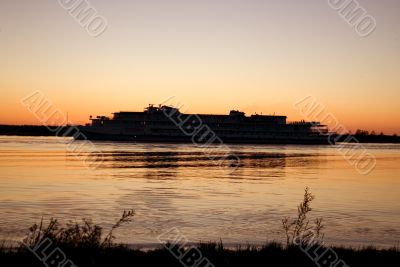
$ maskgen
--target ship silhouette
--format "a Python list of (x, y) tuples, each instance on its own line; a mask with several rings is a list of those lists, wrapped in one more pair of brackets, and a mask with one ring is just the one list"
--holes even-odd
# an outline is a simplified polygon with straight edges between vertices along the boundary
[(232, 109), (228, 115), (198, 114), (183, 114), (176, 108), (164, 105), (155, 106), (150, 104), (143, 112), (114, 112), (112, 118), (105, 116), (90, 117), (91, 123), (79, 128), (82, 134), (74, 136), (78, 139), (100, 140), (111, 141), (154, 142), (182, 142), (205, 143), (215, 143), (220, 142), (229, 143), (270, 144), (331, 144), (327, 127), (317, 122), (310, 122), (302, 121), (287, 123), (287, 116), (267, 115), (256, 115), (246, 116), (244, 112)]

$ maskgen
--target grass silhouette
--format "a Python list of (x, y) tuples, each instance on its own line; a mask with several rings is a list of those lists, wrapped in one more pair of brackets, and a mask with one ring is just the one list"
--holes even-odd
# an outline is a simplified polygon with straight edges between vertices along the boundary
[(315, 219), (314, 226), (315, 227), (311, 226), (307, 216), (312, 210), (311, 206), (311, 202), (314, 200), (315, 196), (311, 194), (308, 186), (305, 190), (303, 201), (298, 205), (298, 215), (296, 219), (291, 221), (289, 217), (285, 217), (282, 221), (282, 225), (286, 235), (286, 245), (288, 246), (296, 244), (309, 244), (310, 242), (317, 243), (322, 243), (323, 239), (323, 235), (321, 231), (324, 227), (322, 223), (322, 218)]

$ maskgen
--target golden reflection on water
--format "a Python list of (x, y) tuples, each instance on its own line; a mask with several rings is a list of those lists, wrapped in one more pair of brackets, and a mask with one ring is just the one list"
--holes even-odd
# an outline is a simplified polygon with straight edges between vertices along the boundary
[(97, 149), (101, 152), (104, 160), (93, 170), (84, 165), (85, 156), (99, 152), (88, 151), (80, 154), (65, 150), (71, 140), (48, 137), (0, 137), (0, 239), (10, 235), (15, 239), (22, 239), (30, 225), (44, 218), (56, 217), (64, 221), (90, 218), (108, 228), (119, 216), (123, 209), (135, 209), (137, 214), (133, 222), (116, 233), (119, 242), (149, 244), (157, 243), (157, 234), (172, 227), (178, 227), (190, 241), (217, 241), (221, 238), (224, 243), (261, 243), (267, 240), (282, 240), (281, 219), (286, 216), (295, 216), (296, 207), (301, 200), (304, 188), (308, 185), (316, 196), (313, 214), (324, 218), (326, 226), (326, 242), (334, 244), (392, 246), (400, 240), (400, 149), (400, 145), (364, 145), (377, 157), (377, 165), (374, 171), (368, 175), (361, 175), (331, 146), (232, 145), (230, 152), (241, 159), (239, 167), (234, 171), (229, 167), (220, 168), (217, 159), (227, 151), (217, 151), (207, 155), (203, 149), (186, 144), (157, 144), (95, 143)]

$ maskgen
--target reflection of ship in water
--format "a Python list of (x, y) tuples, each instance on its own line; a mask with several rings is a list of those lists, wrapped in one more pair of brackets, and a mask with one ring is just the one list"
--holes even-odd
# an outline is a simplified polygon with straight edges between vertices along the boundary
[(111, 164), (106, 166), (113, 168), (175, 168), (179, 167), (179, 152), (153, 152), (149, 151), (145, 152), (119, 151), (114, 151), (112, 152), (104, 153), (105, 158), (104, 161)]
[(240, 159), (240, 166), (235, 174), (239, 175), (245, 175), (247, 178), (254, 177), (253, 179), (258, 180), (270, 177), (284, 177), (289, 169), (294, 170), (300, 168), (317, 169), (321, 161), (320, 157), (318, 155), (310, 154), (293, 153), (255, 152), (249, 152), (239, 153), (235, 153)]
[(151, 169), (156, 168), (197, 168), (219, 166), (218, 163), (222, 160), (229, 161), (229, 157), (224, 153), (217, 153), (212, 155), (199, 151), (180, 152), (180, 151), (175, 152), (169, 151), (148, 151), (144, 152), (128, 151), (111, 151), (107, 152), (103, 152), (103, 167), (116, 168), (147, 168)]
[[(233, 110), (227, 115), (195, 114), (183, 114), (177, 109), (172, 107), (166, 106), (155, 107), (151, 105), (142, 112), (115, 112), (112, 119), (105, 116), (98, 116), (95, 118), (91, 118), (91, 124), (79, 128), (81, 134), (73, 136), (78, 139), (142, 142), (192, 142), (192, 138), (197, 135), (199, 137), (205, 133), (209, 133), (218, 137), (218, 139), (213, 139), (214, 142), (235, 143), (274, 144), (329, 144), (328, 140), (329, 136), (327, 127), (317, 122), (303, 122), (305, 121), (287, 123), (287, 116), (263, 115), (256, 115), (246, 116), (244, 112)], [(205, 138), (207, 143), (210, 139)]]
[[(226, 159), (226, 154), (222, 153), (217, 153), (210, 155), (203, 152), (194, 150), (195, 151), (177, 151), (173, 152), (163, 151), (113, 151), (103, 152), (104, 158), (102, 168), (125, 169), (146, 169), (151, 172), (153, 170), (158, 172), (181, 171), (195, 170), (199, 172), (221, 169), (220, 159)], [(298, 168), (299, 166), (307, 168), (317, 168), (320, 161), (318, 156), (311, 154), (289, 153), (259, 152), (243, 151), (231, 151), (233, 157), (240, 159), (238, 166), (232, 166), (236, 170), (235, 174), (239, 176), (248, 172), (256, 171), (262, 173), (262, 177), (271, 176), (285, 176), (285, 168)], [(230, 168), (230, 166), (221, 166)]]

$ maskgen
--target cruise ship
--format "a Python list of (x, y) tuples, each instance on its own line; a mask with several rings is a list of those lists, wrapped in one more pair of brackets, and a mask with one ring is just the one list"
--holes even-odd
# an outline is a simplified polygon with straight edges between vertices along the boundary
[(287, 116), (265, 115), (252, 115), (248, 116), (243, 112), (232, 109), (228, 115), (196, 114), (189, 114), (181, 113), (177, 108), (164, 105), (155, 106), (150, 105), (141, 112), (120, 112), (114, 113), (112, 118), (105, 116), (90, 117), (91, 123), (79, 128), (81, 134), (74, 138), (78, 139), (138, 142), (185, 142), (208, 143), (216, 142), (233, 143), (266, 144), (330, 144), (328, 130), (326, 126), (316, 122), (307, 122), (303, 121), (287, 123)]

